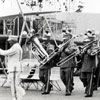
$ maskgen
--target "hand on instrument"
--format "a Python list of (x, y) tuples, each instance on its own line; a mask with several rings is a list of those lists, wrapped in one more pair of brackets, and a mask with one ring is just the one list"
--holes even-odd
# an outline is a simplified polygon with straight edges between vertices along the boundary
[(62, 49), (62, 45), (59, 45), (58, 48), (59, 50), (57, 51), (61, 52), (63, 48)]
[(63, 45), (58, 45), (59, 50), (62, 46)]

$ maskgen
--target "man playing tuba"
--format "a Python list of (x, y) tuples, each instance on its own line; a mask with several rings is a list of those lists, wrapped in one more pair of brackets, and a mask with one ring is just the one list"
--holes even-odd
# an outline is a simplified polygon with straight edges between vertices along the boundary
[[(39, 76), (40, 80), (44, 85), (42, 93), (42, 95), (45, 95), (50, 93), (52, 86), (50, 82), (51, 68), (52, 66), (53, 68), (52, 61), (50, 61), (48, 62), (41, 67), (40, 66), (39, 72)], [(50, 45), (50, 42), (51, 32), (50, 34), (48, 29), (46, 29), (46, 33), (44, 33), (44, 35), (43, 39), (45, 40), (43, 44), (43, 48), (45, 48), (45, 49), (49, 55), (51, 53), (54, 51), (50, 48), (51, 43)]]

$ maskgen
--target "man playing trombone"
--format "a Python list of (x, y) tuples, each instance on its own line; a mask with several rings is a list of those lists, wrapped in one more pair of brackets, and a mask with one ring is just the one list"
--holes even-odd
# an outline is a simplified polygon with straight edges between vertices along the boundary
[(95, 61), (96, 69), (94, 73), (93, 82), (93, 90), (97, 90), (98, 88), (99, 86), (100, 88), (100, 35), (99, 31), (95, 31), (95, 35), (97, 36), (95, 36), (97, 39), (98, 40), (96, 45), (93, 49), (91, 54), (94, 55), (95, 55)]
[(95, 37), (92, 36), (91, 31), (90, 34), (88, 33), (90, 35), (86, 36), (89, 37), (85, 40), (88, 42), (94, 41), (93, 43), (89, 45), (85, 48), (84, 47), (84, 51), (82, 55), (83, 55), (82, 58), (82, 66), (81, 71), (80, 78), (85, 88), (85, 95), (86, 93), (85, 97), (92, 97), (93, 93), (93, 76), (96, 68), (95, 61), (95, 55), (92, 55), (91, 53), (94, 43), (95, 45), (95, 40), (94, 42), (95, 38)]
[[(73, 58), (69, 59), (71, 60), (65, 61), (66, 62), (62, 64), (61, 62), (60, 67), (60, 75), (61, 79), (64, 84), (66, 88), (65, 95), (67, 96), (71, 95), (72, 90), (74, 89), (73, 86), (74, 85), (73, 80), (73, 73), (75, 65), (75, 59)], [(62, 60), (74, 52), (75, 52), (75, 49), (72, 43), (72, 39), (71, 41), (67, 43), (67, 44), (63, 49), (61, 55), (61, 60)], [(72, 37), (72, 35), (68, 33), (64, 34), (63, 35), (63, 42), (65, 42), (71, 39)], [(64, 30), (63, 31), (64, 33)]]

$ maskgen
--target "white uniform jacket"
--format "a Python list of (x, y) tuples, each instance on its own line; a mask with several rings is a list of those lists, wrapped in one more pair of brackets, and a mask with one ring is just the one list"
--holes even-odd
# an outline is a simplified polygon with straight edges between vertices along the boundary
[(18, 44), (20, 43), (17, 43), (13, 45), (10, 49), (6, 50), (4, 50), (0, 49), (0, 55), (7, 56), (8, 56), (8, 60), (7, 64), (8, 68), (8, 72), (12, 72), (15, 71), (16, 68), (16, 71), (21, 71), (21, 66), (20, 62), (22, 58), (22, 49), (20, 45)]

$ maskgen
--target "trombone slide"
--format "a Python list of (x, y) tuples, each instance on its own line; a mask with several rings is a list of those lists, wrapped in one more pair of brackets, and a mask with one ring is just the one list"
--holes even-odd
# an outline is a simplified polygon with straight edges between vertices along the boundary
[(100, 51), (100, 47), (98, 48), (97, 48), (91, 51), (90, 55), (93, 56), (99, 53)]
[(65, 63), (69, 61), (71, 59), (75, 57), (76, 57), (77, 53), (78, 55), (77, 51), (74, 51), (73, 53), (61, 60), (57, 63), (57, 66), (61, 66)]

